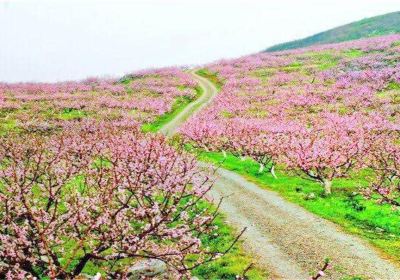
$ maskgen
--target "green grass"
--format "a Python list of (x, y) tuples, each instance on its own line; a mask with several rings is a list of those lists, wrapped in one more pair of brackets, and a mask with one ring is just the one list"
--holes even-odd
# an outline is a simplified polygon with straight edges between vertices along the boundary
[[(339, 60), (339, 56), (338, 56), (333, 53), (329, 51), (324, 51), (322, 52), (305, 52), (301, 57), (308, 59), (310, 59), (315, 66), (316, 67), (321, 71), (330, 69), (338, 65)], [(301, 65), (295, 70), (299, 71), (303, 70), (302, 69)]]
[(387, 88), (389, 90), (400, 90), (400, 84), (392, 81), (393, 82), (390, 82)]
[(87, 112), (81, 110), (75, 109), (66, 108), (60, 113), (59, 118), (63, 120), (68, 120), (81, 119), (86, 117), (87, 116)]
[(181, 112), (185, 109), (187, 105), (194, 101), (200, 96), (202, 95), (203, 91), (204, 90), (200, 87), (195, 88), (196, 92), (196, 96), (193, 98), (187, 96), (183, 96), (176, 99), (172, 107), (171, 111), (168, 112), (156, 118), (156, 120), (150, 123), (147, 123), (141, 126), (143, 127), (141, 128), (143, 132), (155, 132), (159, 131), (162, 127), (173, 119)]
[(315, 53), (312, 55), (318, 65), (319, 70), (327, 70), (337, 66), (337, 65), (339, 61), (338, 57), (328, 52), (324, 52), (322, 53)]
[(16, 121), (12, 119), (8, 120), (3, 120), (1, 124), (0, 125), (0, 135), (3, 135), (12, 130), (16, 128)]
[(363, 56), (365, 54), (362, 50), (356, 49), (350, 49), (345, 51), (342, 53), (346, 56), (344, 57), (353, 58), (357, 58)]
[[(230, 155), (224, 160), (222, 153), (204, 153), (199, 156), (201, 160), (208, 161), (217, 164), (221, 164), (222, 167), (240, 174), (261, 187), (267, 189), (274, 191), (284, 198), (303, 207), (314, 214), (332, 221), (339, 225), (349, 233), (358, 235), (367, 240), (372, 244), (379, 248), (382, 253), (396, 261), (400, 261), (400, 215), (399, 211), (394, 211), (387, 205), (378, 205), (372, 201), (366, 200), (358, 193), (359, 186), (367, 184), (366, 179), (367, 171), (357, 175), (350, 179), (339, 179), (333, 182), (333, 194), (327, 198), (323, 197), (322, 187), (317, 183), (294, 175), (290, 175), (278, 168), (277, 173), (278, 179), (274, 179), (269, 173), (258, 174), (259, 165), (250, 159), (243, 161)], [(315, 199), (305, 199), (311, 193), (315, 194)]]
[(296, 61), (284, 67), (282, 67), (282, 70), (289, 73), (292, 72), (296, 72), (303, 68), (303, 63), (299, 61)]

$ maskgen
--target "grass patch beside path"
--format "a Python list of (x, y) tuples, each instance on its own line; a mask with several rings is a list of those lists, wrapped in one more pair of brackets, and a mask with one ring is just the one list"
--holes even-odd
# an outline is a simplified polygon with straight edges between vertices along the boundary
[(218, 91), (219, 91), (222, 89), (223, 83), (218, 76), (218, 74), (216, 73), (211, 72), (207, 69), (201, 69), (197, 71), (196, 70), (196, 74), (207, 79), (215, 85)]
[[(229, 252), (225, 255), (213, 262), (200, 266), (193, 271), (193, 274), (199, 278), (199, 279), (232, 280), (236, 279), (237, 274), (241, 276), (248, 266), (253, 263), (253, 258), (244, 252), (241, 245), (240, 239)], [(218, 228), (215, 232), (215, 236), (202, 240), (204, 247), (208, 247), (214, 250), (222, 251), (229, 247), (235, 238), (235, 230), (225, 223), (222, 216), (218, 216), (214, 223)], [(256, 267), (252, 267), (245, 275), (251, 280), (261, 280), (268, 279), (268, 274)]]
[(196, 97), (192, 98), (188, 96), (183, 96), (176, 99), (174, 104), (172, 106), (172, 110), (156, 118), (156, 120), (150, 123), (145, 123), (147, 124), (142, 125), (142, 131), (145, 132), (156, 132), (160, 130), (163, 126), (172, 120), (181, 112), (185, 109), (187, 105), (194, 101), (198, 98), (203, 94), (203, 90), (200, 86), (195, 88), (196, 92)]
[[(325, 198), (322, 195), (322, 187), (317, 183), (296, 176), (292, 176), (277, 168), (277, 172), (278, 179), (274, 179), (269, 173), (258, 174), (259, 165), (250, 159), (243, 161), (230, 155), (224, 160), (222, 153), (204, 153), (199, 156), (200, 160), (207, 161), (215, 164), (219, 164), (224, 168), (236, 172), (252, 182), (263, 188), (274, 191), (287, 200), (303, 207), (309, 211), (319, 216), (329, 220), (341, 226), (345, 231), (359, 236), (365, 239), (375, 246), (386, 256), (397, 262), (400, 261), (400, 211), (394, 211), (387, 205), (378, 205), (372, 201), (365, 200), (362, 196), (358, 194), (359, 186), (365, 184), (365, 174), (361, 174), (352, 179), (339, 179), (334, 182), (332, 196)], [(312, 193), (316, 194), (314, 199), (306, 199)]]

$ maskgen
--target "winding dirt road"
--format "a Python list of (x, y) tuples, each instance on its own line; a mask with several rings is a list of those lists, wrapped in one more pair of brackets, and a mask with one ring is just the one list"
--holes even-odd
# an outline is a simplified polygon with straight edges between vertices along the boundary
[[(273, 192), (262, 189), (236, 173), (222, 169), (218, 169), (217, 174), (218, 178), (211, 194), (216, 201), (224, 197), (221, 209), (226, 217), (226, 221), (238, 229), (247, 227), (244, 237), (244, 249), (251, 253), (258, 265), (270, 272), (272, 279), (285, 279), (296, 280), (309, 279), (310, 272), (314, 272), (318, 269), (325, 258), (330, 258), (334, 267), (324, 279), (341, 279), (346, 276), (353, 275), (361, 275), (368, 279), (391, 280), (400, 280), (400, 271), (399, 267), (385, 259), (373, 248), (366, 242), (356, 237), (343, 232), (337, 225), (316, 216), (296, 205), (286, 201)], [(161, 131), (168, 136), (173, 135), (184, 121), (207, 105), (217, 93), (216, 88), (207, 80), (191, 72), (204, 91), (203, 95), (183, 111), (172, 121), (165, 126)]]
[(178, 129), (188, 118), (192, 116), (198, 112), (208, 104), (212, 101), (213, 98), (218, 92), (214, 85), (206, 79), (196, 74), (196, 70), (191, 70), (190, 72), (197, 81), (199, 85), (203, 90), (202, 95), (192, 102), (172, 120), (162, 127), (160, 130), (161, 133), (167, 136), (171, 136), (176, 133)]

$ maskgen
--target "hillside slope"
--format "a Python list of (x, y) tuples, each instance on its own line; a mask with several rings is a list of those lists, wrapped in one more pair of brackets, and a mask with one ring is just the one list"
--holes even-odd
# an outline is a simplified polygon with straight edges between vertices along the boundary
[(297, 40), (276, 45), (265, 50), (269, 52), (300, 48), (318, 44), (334, 43), (358, 39), (363, 38), (396, 33), (400, 33), (400, 11), (365, 19), (345, 25), (323, 32), (314, 35), (303, 39)]

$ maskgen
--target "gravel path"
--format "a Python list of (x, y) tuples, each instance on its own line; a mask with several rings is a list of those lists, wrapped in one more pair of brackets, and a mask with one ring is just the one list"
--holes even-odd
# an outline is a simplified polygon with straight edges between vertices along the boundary
[(370, 245), (356, 237), (342, 232), (339, 227), (332, 223), (316, 216), (296, 205), (286, 201), (273, 192), (262, 189), (233, 172), (222, 169), (218, 169), (217, 173), (218, 179), (212, 193), (213, 198), (218, 199), (224, 197), (221, 209), (226, 216), (227, 222), (238, 228), (249, 227), (244, 236), (244, 248), (256, 255), (259, 264), (266, 267), (272, 274), (274, 279), (308, 279), (308, 272), (313, 271), (320, 267), (325, 258), (330, 258), (335, 268), (329, 271), (330, 275), (322, 279), (341, 279), (348, 275), (361, 275), (371, 279), (391, 279), (396, 280), (400, 279), (400, 271), (398, 267), (382, 258)]
[(160, 132), (167, 136), (172, 136), (183, 123), (191, 116), (197, 113), (209, 103), (212, 101), (213, 97), (217, 94), (217, 90), (213, 84), (206, 79), (196, 74), (194, 70), (189, 71), (197, 81), (202, 88), (203, 92), (201, 96), (191, 103), (182, 111), (171, 121), (165, 125), (160, 129)]
[[(211, 195), (216, 200), (224, 197), (221, 209), (226, 217), (226, 221), (238, 229), (247, 227), (244, 237), (244, 249), (253, 254), (258, 265), (270, 272), (272, 279), (287, 279), (294, 280), (309, 279), (309, 273), (317, 270), (325, 258), (330, 258), (334, 267), (324, 279), (340, 279), (349, 275), (361, 275), (369, 279), (390, 280), (400, 280), (400, 269), (384, 258), (368, 244), (364, 241), (356, 237), (341, 231), (339, 227), (332, 223), (316, 216), (296, 205), (286, 201), (273, 192), (262, 189), (235, 173), (220, 168), (217, 172), (218, 179)], [(207, 105), (217, 93), (216, 88), (207, 80), (191, 72), (204, 89), (203, 95), (193, 103), (160, 131), (169, 136), (173, 134), (184, 121)], [(202, 165), (207, 166), (204, 162)]]

